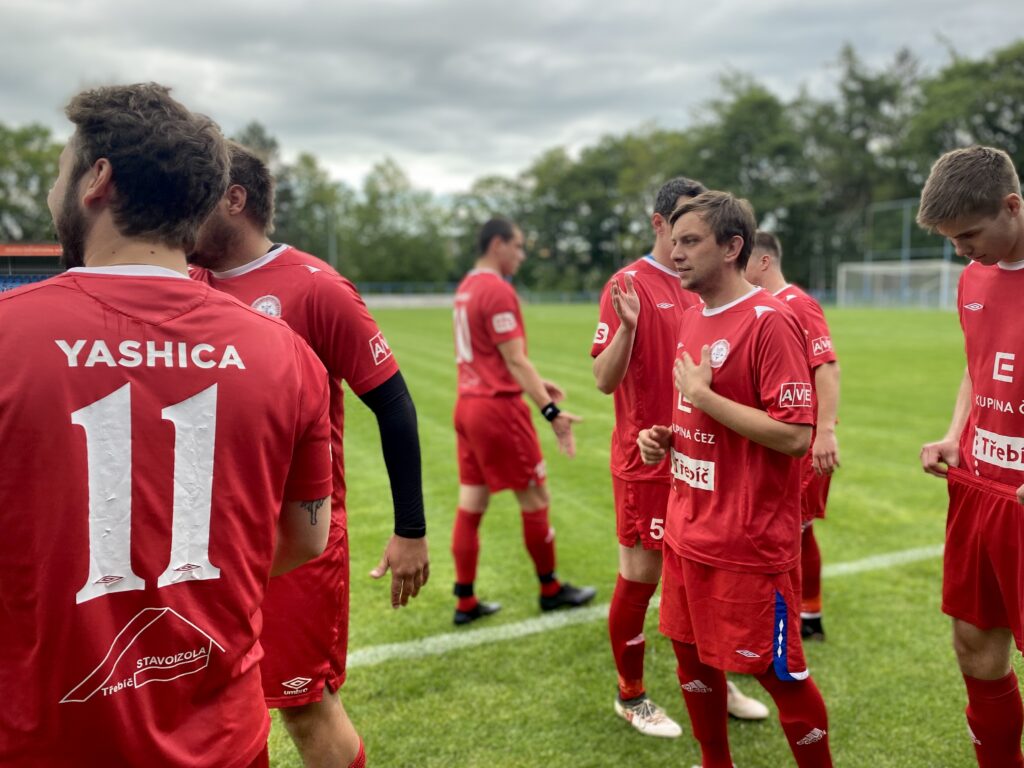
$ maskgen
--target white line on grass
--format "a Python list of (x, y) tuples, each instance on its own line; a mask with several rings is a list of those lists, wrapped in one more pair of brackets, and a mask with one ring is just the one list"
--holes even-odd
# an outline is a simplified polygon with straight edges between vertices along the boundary
[[(348, 669), (371, 666), (399, 659), (416, 659), (444, 654), (461, 649), (500, 642), (580, 624), (606, 619), (610, 608), (606, 603), (598, 606), (553, 614), (499, 626), (430, 636), (416, 641), (378, 645), (357, 650), (349, 654), (347, 664)], [(941, 556), (943, 545), (934, 545), (877, 555), (849, 562), (823, 566), (823, 576), (828, 578), (884, 569)], [(655, 598), (651, 606), (658, 604)]]

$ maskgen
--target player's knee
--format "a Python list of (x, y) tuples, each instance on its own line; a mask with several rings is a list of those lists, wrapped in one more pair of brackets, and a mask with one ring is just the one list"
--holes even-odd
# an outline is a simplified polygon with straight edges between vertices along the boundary
[(291, 733), (313, 730), (319, 722), (330, 717), (330, 710), (334, 697), (326, 695), (321, 701), (290, 707), (280, 708), (279, 712), (283, 722)]
[(985, 631), (962, 622), (954, 622), (952, 644), (961, 672), (966, 675), (981, 679), (997, 679), (1007, 673), (1010, 661), (1009, 646), (996, 631)]

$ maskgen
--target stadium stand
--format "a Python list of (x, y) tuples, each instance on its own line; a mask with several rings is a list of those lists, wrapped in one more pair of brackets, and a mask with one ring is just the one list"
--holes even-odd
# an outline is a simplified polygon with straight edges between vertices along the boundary
[(60, 246), (54, 244), (0, 243), (0, 292), (11, 290), (35, 282), (46, 279), (64, 270), (60, 262), (61, 250)]

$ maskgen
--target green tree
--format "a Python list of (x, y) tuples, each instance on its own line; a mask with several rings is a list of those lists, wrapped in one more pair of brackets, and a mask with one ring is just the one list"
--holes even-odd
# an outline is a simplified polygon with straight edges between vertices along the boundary
[(19, 127), (8, 127), (0, 122), (0, 241), (51, 241), (54, 235), (51, 216), (46, 201), (48, 192), (56, 178), (61, 145), (53, 140), (49, 128), (36, 124)]

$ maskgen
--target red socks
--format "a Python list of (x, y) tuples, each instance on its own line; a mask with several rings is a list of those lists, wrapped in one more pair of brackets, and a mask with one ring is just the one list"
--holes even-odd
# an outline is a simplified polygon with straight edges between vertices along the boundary
[(672, 641), (678, 664), (677, 674), (690, 719), (692, 731), (701, 748), (703, 768), (733, 768), (728, 741), (727, 720), (727, 691), (725, 673), (701, 663), (695, 645)]
[(778, 709), (781, 724), (799, 768), (831, 768), (832, 764), (828, 739), (828, 722), (825, 704), (814, 682), (809, 678), (798, 681), (780, 681), (770, 667), (766, 672), (756, 676), (758, 681), (772, 697)]
[(821, 556), (819, 547), (814, 534), (814, 527), (812, 523), (803, 531), (801, 543), (801, 565), (802, 599), (801, 613), (810, 618), (820, 617), (822, 609), (821, 582)]
[(982, 680), (964, 675), (968, 698), (966, 715), (978, 762), (980, 768), (1017, 768), (1024, 765), (1021, 749), (1021, 738), (1024, 727), (1024, 707), (1019, 693), (1017, 677), (1012, 669), (1007, 676), (997, 680)]
[(625, 701), (644, 694), (643, 673), (645, 650), (644, 623), (650, 600), (657, 587), (657, 583), (651, 584), (627, 580), (619, 574), (609, 609), (608, 625), (612, 651), (618, 673), (620, 698)]
[(366, 764), (366, 756), (363, 742), (360, 740), (359, 752), (354, 760), (350, 764), (347, 768), (365, 768)]
[(476, 574), (480, 548), (479, 541), (479, 529), (484, 514), (458, 508), (453, 529), (451, 549), (454, 560), (456, 577), (455, 593), (458, 598), (456, 610), (465, 611), (473, 610), (478, 600), (473, 594), (473, 584)]
[(541, 593), (545, 596), (552, 596), (560, 591), (561, 583), (554, 577), (555, 565), (555, 550), (554, 541), (555, 533), (549, 522), (549, 509), (546, 507), (530, 511), (522, 510), (521, 512), (525, 545), (534, 563), (536, 572), (541, 580)]

